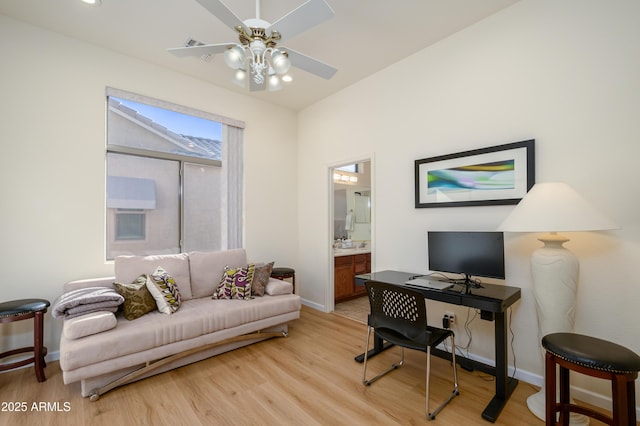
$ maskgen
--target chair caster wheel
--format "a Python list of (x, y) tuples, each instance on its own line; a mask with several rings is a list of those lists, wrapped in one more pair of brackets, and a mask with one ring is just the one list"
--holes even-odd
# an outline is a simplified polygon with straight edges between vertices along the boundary
[(100, 395), (96, 392), (94, 392), (90, 394), (89, 400), (92, 402), (93, 402), (97, 401), (100, 397)]

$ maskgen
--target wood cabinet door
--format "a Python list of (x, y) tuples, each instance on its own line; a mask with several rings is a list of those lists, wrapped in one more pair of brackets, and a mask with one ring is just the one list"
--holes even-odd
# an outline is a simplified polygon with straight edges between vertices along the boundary
[[(354, 269), (355, 275), (362, 274), (370, 272), (370, 261), (371, 260), (367, 261), (369, 255), (365, 254), (353, 255), (354, 261)], [(355, 278), (353, 282), (352, 293), (353, 295), (366, 293), (366, 286), (359, 286), (355, 284)]]
[(355, 275), (362, 274), (367, 272), (367, 259), (366, 254), (359, 254), (353, 256), (354, 260), (354, 271)]
[(350, 296), (352, 294), (354, 283), (354, 278), (352, 259), (353, 256), (341, 256), (339, 257), (335, 257), (334, 264), (334, 298), (338, 299)]

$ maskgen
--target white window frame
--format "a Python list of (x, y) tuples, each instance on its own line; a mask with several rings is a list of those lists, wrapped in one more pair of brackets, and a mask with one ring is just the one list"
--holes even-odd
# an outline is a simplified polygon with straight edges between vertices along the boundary
[[(243, 244), (243, 176), (244, 172), (243, 163), (243, 131), (245, 126), (244, 122), (145, 96), (113, 88), (106, 87), (106, 107), (108, 112), (109, 105), (108, 101), (109, 97), (115, 97), (166, 109), (222, 123), (223, 127), (222, 148), (222, 161), (140, 149), (110, 144), (108, 138), (105, 143), (106, 147), (106, 153), (113, 153), (143, 156), (149, 158), (156, 158), (180, 161), (181, 164), (188, 163), (214, 165), (223, 167), (222, 192), (226, 196), (223, 200), (223, 208), (222, 227), (228, 231), (222, 234), (222, 247), (226, 249), (241, 248)], [(180, 244), (181, 252), (183, 245), (182, 236), (184, 232), (182, 196), (180, 196)], [(105, 178), (106, 176), (106, 154), (105, 156)], [(107, 245), (105, 240), (105, 249)]]

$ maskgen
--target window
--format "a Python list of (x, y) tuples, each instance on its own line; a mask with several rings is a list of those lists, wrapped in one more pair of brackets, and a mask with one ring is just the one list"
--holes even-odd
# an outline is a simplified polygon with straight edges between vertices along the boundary
[(115, 240), (145, 240), (145, 217), (144, 210), (136, 209), (116, 209)]
[(349, 172), (354, 173), (358, 173), (359, 171), (359, 169), (358, 164), (354, 163), (354, 164), (345, 165), (345, 166), (336, 167), (335, 169), (341, 171)]
[(141, 255), (184, 252), (196, 250), (217, 250), (242, 247), (242, 131), (243, 123), (184, 107), (113, 89), (107, 89), (107, 117), (106, 190), (106, 258), (111, 259), (123, 254)]

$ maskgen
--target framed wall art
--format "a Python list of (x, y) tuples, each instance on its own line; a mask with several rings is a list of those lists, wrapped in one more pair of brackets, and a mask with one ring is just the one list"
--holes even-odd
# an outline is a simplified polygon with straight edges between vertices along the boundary
[(518, 142), (434, 157), (415, 160), (415, 208), (500, 205), (517, 204), (531, 188), (535, 182), (535, 140), (528, 140)]

